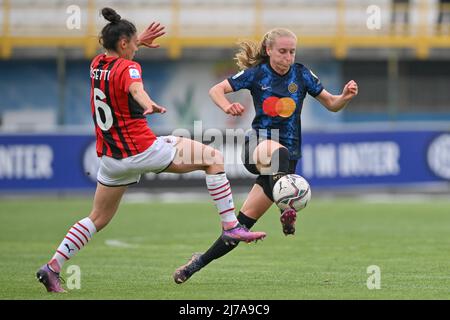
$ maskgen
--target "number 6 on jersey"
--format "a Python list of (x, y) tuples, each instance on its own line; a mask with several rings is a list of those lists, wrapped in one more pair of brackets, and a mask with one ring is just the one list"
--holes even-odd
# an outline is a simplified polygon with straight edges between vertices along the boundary
[[(106, 96), (103, 91), (97, 88), (94, 88), (94, 100), (96, 119), (97, 125), (104, 131), (108, 131), (111, 127), (113, 123), (112, 112), (110, 106), (104, 102), (102, 100), (106, 98)], [(102, 118), (102, 114), (100, 114), (100, 110), (104, 111), (103, 112), (103, 116)]]

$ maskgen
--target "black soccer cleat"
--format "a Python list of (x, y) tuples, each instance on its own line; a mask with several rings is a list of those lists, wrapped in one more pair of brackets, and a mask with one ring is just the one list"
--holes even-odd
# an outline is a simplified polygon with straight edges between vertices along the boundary
[(204, 265), (201, 261), (200, 259), (202, 255), (202, 253), (194, 253), (189, 261), (184, 265), (176, 269), (176, 270), (173, 276), (174, 281), (178, 284), (181, 284), (187, 281), (193, 274), (201, 269)]

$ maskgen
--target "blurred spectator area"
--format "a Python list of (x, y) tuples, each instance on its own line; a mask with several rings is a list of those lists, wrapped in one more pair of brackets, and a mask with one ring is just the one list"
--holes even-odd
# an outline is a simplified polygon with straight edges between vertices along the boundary
[[(332, 55), (342, 59), (353, 49), (392, 48), (405, 48), (413, 50), (418, 57), (423, 58), (427, 57), (432, 49), (450, 47), (450, 39), (448, 35), (449, 16), (450, 8), (441, 5), (441, 0), (419, 0), (401, 1), (397, 4), (390, 0), (193, 0), (0, 0), (1, 52), (2, 57), (12, 56), (14, 48), (29, 47), (53, 47), (57, 46), (81, 48), (87, 58), (94, 55), (98, 47), (97, 34), (105, 22), (99, 15), (99, 10), (105, 6), (113, 7), (123, 17), (134, 21), (140, 31), (152, 21), (159, 21), (167, 27), (167, 35), (160, 42), (171, 58), (181, 57), (183, 49), (212, 47), (223, 48), (232, 47), (238, 38), (259, 38), (269, 29), (275, 27), (288, 27), (298, 34), (300, 40), (299, 44), (304, 48), (325, 48), (330, 50)], [(397, 15), (407, 17), (401, 19)]]
[[(343, 61), (322, 60), (318, 61), (300, 59), (317, 74), (328, 91), (338, 94), (347, 80), (354, 79), (359, 83), (359, 94), (344, 111), (335, 114), (328, 112), (309, 96), (305, 101), (303, 115), (303, 128), (339, 123), (344, 124), (364, 121), (450, 121), (450, 92), (449, 88), (450, 70), (450, 61), (421, 60), (402, 60), (397, 63), (397, 69), (393, 76), (389, 61), (379, 60), (357, 60), (347, 59)], [(92, 122), (89, 97), (89, 60), (67, 60), (65, 67), (65, 75), (58, 80), (58, 69), (56, 60), (30, 59), (12, 59), (0, 62), (0, 90), (2, 98), (0, 102), (0, 128), (13, 130), (32, 129), (43, 129), (58, 125), (79, 125), (91, 127)], [(251, 122), (253, 109), (251, 98), (245, 90), (236, 97), (229, 97), (234, 101), (239, 101), (247, 107), (248, 112), (242, 117), (228, 117), (215, 107), (208, 96), (208, 90), (213, 84), (230, 75), (236, 70), (229, 58), (230, 68), (217, 75), (218, 66), (226, 62), (209, 62), (181, 59), (176, 62), (140, 60), (143, 70), (143, 77), (145, 85), (154, 99), (169, 109), (168, 113), (162, 116), (155, 115), (148, 118), (153, 129), (162, 132), (170, 128), (189, 128), (195, 120), (202, 120), (204, 127), (227, 128), (247, 128)]]
[(158, 21), (165, 25), (167, 33), (160, 41), (161, 49), (140, 50), (136, 58), (142, 64), (144, 83), (154, 99), (170, 110), (166, 115), (149, 117), (150, 124), (157, 129), (186, 127), (201, 118), (206, 126), (220, 128), (247, 128), (252, 118), (252, 103), (250, 95), (240, 92), (231, 98), (243, 103), (249, 111), (242, 117), (231, 119), (215, 107), (208, 96), (208, 90), (212, 85), (238, 71), (232, 59), (238, 39), (247, 38), (260, 39), (267, 30), (274, 27), (287, 27), (295, 32), (299, 39), (297, 61), (304, 63), (318, 75), (328, 91), (338, 95), (347, 81), (354, 79), (359, 83), (359, 94), (347, 109), (337, 114), (328, 113), (312, 98), (306, 98), (303, 112), (303, 127), (364, 121), (440, 120), (450, 121), (450, 29), (450, 9), (444, 0), (238, 0), (0, 0), (0, 121), (0, 129), (48, 128), (54, 126), (82, 125), (91, 128), (91, 119), (89, 95), (89, 60), (99, 51), (98, 34), (106, 22), (98, 13), (105, 5), (114, 8), (121, 16), (134, 22), (141, 31), (153, 21)]

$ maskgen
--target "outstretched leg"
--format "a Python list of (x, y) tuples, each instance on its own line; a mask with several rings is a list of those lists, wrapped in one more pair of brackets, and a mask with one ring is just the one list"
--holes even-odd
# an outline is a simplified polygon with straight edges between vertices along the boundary
[(93, 208), (89, 216), (77, 222), (71, 227), (50, 261), (39, 269), (36, 275), (38, 279), (46, 288), (48, 292), (64, 292), (61, 286), (59, 274), (63, 264), (77, 254), (92, 238), (94, 234), (104, 228), (113, 217), (116, 212), (123, 194), (127, 187), (123, 186), (117, 187), (108, 187), (98, 183), (94, 199)]
[(183, 173), (199, 170), (205, 171), (207, 188), (210, 195), (213, 199), (217, 208), (221, 221), (223, 230), (222, 239), (228, 242), (242, 241), (249, 242), (258, 240), (264, 238), (266, 234), (263, 232), (251, 232), (244, 226), (240, 225), (236, 217), (234, 203), (230, 184), (224, 171), (224, 163), (222, 154), (217, 150), (209, 146), (207, 146), (196, 141), (180, 137), (175, 145), (177, 149), (177, 153), (171, 165), (164, 172)]
[[(188, 263), (178, 268), (175, 272), (173, 276), (176, 283), (180, 284), (186, 281), (195, 273), (212, 261), (225, 255), (234, 249), (237, 245), (237, 243), (227, 245), (220, 236), (209, 249), (203, 254), (195, 253)], [(244, 225), (246, 228), (250, 229), (263, 214), (269, 209), (273, 202), (265, 195), (261, 186), (255, 184), (249, 194), (237, 218), (240, 224)]]
[[(289, 150), (273, 140), (266, 140), (257, 145), (253, 154), (253, 157), (257, 164), (256, 165), (262, 175), (258, 177), (257, 182), (262, 186), (265, 193), (268, 198), (273, 202), (273, 190), (274, 186), (279, 179), (289, 173), (294, 173), (297, 162), (289, 160)], [(297, 214), (295, 210), (289, 208), (281, 211), (280, 221), (281, 221), (283, 233), (286, 235), (293, 235), (295, 232), (295, 225)]]
[(275, 141), (269, 140), (265, 140), (258, 144), (253, 153), (253, 158), (256, 164), (256, 166), (261, 175), (268, 177), (268, 190), (265, 190), (268, 197), (273, 201), (272, 191), (275, 184), (278, 180), (289, 172), (289, 152), (287, 148)]
[[(272, 193), (273, 187), (277, 180), (287, 173), (295, 171), (295, 162), (290, 163), (288, 150), (277, 142), (269, 140), (265, 140), (258, 145), (253, 153), (253, 160), (259, 172), (264, 173), (257, 178), (257, 182), (249, 193), (237, 218), (240, 223), (250, 229), (263, 214), (269, 209), (273, 202), (273, 197)], [(220, 237), (214, 243), (204, 254), (196, 253), (192, 256), (188, 263), (178, 268), (174, 274), (174, 279), (176, 283), (181, 284), (188, 280), (193, 274), (201, 269), (212, 261), (225, 255), (235, 248), (238, 244), (228, 245)], [(296, 215), (295, 211), (291, 212), (284, 211), (281, 215), (280, 219), (285, 235), (295, 233), (295, 226)]]

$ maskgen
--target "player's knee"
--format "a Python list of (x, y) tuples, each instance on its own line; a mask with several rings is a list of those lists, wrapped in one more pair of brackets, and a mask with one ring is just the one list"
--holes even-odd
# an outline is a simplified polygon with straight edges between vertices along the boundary
[(260, 173), (265, 174), (273, 174), (273, 172), (279, 172), (278, 168), (287, 166), (288, 168), (289, 162), (289, 151), (282, 145), (275, 141), (269, 140), (265, 140), (258, 145), (253, 154), (253, 158)]
[(287, 173), (289, 169), (289, 152), (287, 148), (285, 147), (280, 147), (275, 150), (272, 154), (270, 166), (271, 175), (276, 173), (281, 172)]
[(271, 158), (271, 152), (266, 148), (258, 146), (257, 150), (256, 148), (253, 155), (254, 164), (255, 162), (257, 166), (258, 167), (268, 167), (270, 166)]
[(289, 153), (288, 149), (282, 146), (277, 148), (271, 153), (270, 157), (261, 157), (262, 160), (257, 163), (257, 167), (260, 173), (264, 175), (272, 175), (281, 172), (287, 173), (289, 169)]
[(208, 146), (208, 147), (205, 148), (204, 157), (204, 162), (208, 167), (213, 166), (218, 167), (222, 167), (223, 169), (224, 163), (224, 158), (222, 153), (218, 150)]
[(215, 150), (214, 153), (214, 164), (219, 165), (223, 165), (224, 163), (224, 158), (223, 153), (216, 149), (213, 150)]

